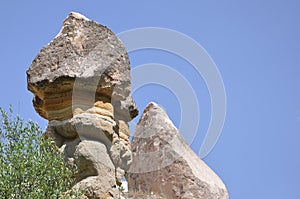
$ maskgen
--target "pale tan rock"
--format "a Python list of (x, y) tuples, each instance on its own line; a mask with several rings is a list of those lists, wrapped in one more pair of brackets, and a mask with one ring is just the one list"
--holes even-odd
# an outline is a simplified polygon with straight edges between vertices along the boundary
[(59, 149), (64, 156), (66, 163), (72, 167), (74, 167), (76, 165), (74, 157), (75, 151), (81, 141), (80, 138), (75, 138), (77, 139), (69, 140), (65, 140), (63, 144)]
[[(121, 198), (119, 196), (120, 194), (118, 189), (113, 187), (103, 186), (103, 184), (107, 184), (107, 178), (105, 173), (103, 173), (103, 176), (105, 177), (99, 176), (91, 176), (81, 181), (74, 186), (73, 189), (78, 191), (79, 190), (84, 190), (84, 196), (81, 198), (96, 199), (117, 199)], [(111, 183), (111, 184), (112, 185), (114, 182)]]
[[(74, 109), (78, 107), (85, 106), (93, 107), (94, 103), (98, 101), (108, 102), (112, 104), (122, 104), (117, 108), (126, 114), (128, 112), (137, 112), (136, 106), (130, 96), (130, 69), (128, 55), (125, 48), (119, 39), (113, 33), (110, 29), (86, 18), (78, 13), (70, 13), (68, 17), (64, 20), (63, 26), (59, 34), (47, 45), (42, 49), (33, 61), (27, 72), (28, 89), (35, 94), (33, 101), (36, 111), (43, 117), (49, 120), (63, 120), (72, 118)], [(128, 121), (133, 118), (129, 115)]]
[(77, 115), (83, 113), (84, 111), (80, 108), (75, 108), (73, 112), (73, 115)]
[(124, 134), (121, 132), (119, 132), (119, 135), (120, 139), (124, 139), (123, 140), (128, 142), (129, 144), (129, 136), (125, 134)]
[(127, 97), (125, 100), (119, 101), (112, 101), (112, 103), (114, 107), (114, 116), (116, 120), (121, 120), (125, 122), (129, 122), (130, 121), (138, 115), (138, 111), (137, 107), (135, 103), (131, 97)]
[(60, 135), (66, 139), (73, 139), (77, 137), (78, 135), (75, 125), (72, 119), (66, 119), (68, 120), (61, 121), (53, 120), (48, 123), (49, 128), (52, 128), (55, 133)]
[(118, 198), (119, 194), (116, 185), (115, 167), (112, 161), (109, 156), (106, 146), (102, 143), (94, 141), (89, 141), (85, 140), (78, 144), (74, 151), (73, 157), (75, 163), (79, 169), (78, 183), (72, 189), (79, 190), (84, 190), (85, 195), (89, 198), (97, 198), (101, 199), (106, 197), (111, 196), (111, 198)]
[(63, 144), (66, 139), (67, 138), (65, 138), (59, 134), (57, 133), (56, 132), (54, 128), (52, 126), (48, 125), (46, 130), (45, 135), (44, 133), (46, 139), (51, 139), (52, 141), (53, 142), (54, 142), (57, 147), (60, 148)]
[(85, 112), (90, 113), (98, 114), (100, 115), (109, 117), (113, 119), (114, 119), (113, 112), (111, 112), (108, 110), (101, 108), (97, 107), (93, 107), (89, 109)]
[(107, 150), (107, 148), (104, 144), (100, 142), (92, 141), (84, 140), (86, 141), (81, 141), (75, 149), (74, 154), (74, 156), (75, 162), (79, 169), (79, 174), (81, 179), (84, 179), (90, 176), (96, 176), (104, 173), (103, 168), (107, 174), (107, 176), (111, 176), (109, 181), (111, 181), (115, 180), (115, 176), (114, 171), (115, 167), (112, 161), (109, 156), (109, 154)]
[(119, 120), (118, 122), (119, 132), (128, 136), (130, 136), (130, 132), (128, 123), (122, 120)]
[[(78, 13), (70, 13), (64, 21), (61, 29), (57, 36), (38, 53), (27, 71), (27, 81), (28, 89), (34, 94), (33, 103), (35, 110), (43, 117), (49, 121), (45, 137), (53, 140), (63, 154), (67, 163), (72, 166), (76, 165), (79, 169), (77, 183), (73, 188), (77, 190), (82, 189), (85, 193), (85, 198), (120, 198), (118, 187), (122, 178), (132, 162), (132, 155), (129, 140), (129, 130), (127, 122), (131, 121), (138, 113), (136, 105), (130, 95), (130, 68), (128, 56), (125, 48), (121, 42), (110, 29), (91, 20)], [(119, 120), (123, 120), (119, 133)]]
[(83, 113), (73, 117), (71, 120), (72, 123), (75, 127), (79, 137), (82, 140), (89, 140), (96, 141), (100, 142), (104, 144), (109, 148), (110, 148), (112, 141), (112, 137), (116, 134), (114, 128), (116, 124), (116, 122), (109, 117), (105, 116), (98, 115), (98, 114)]
[(128, 185), (130, 190), (134, 191), (150, 193), (152, 192), (165, 198), (176, 198), (189, 199), (193, 198), (214, 199), (228, 199), (228, 194), (226, 188), (222, 181), (190, 148), (186, 143), (165, 112), (159, 106), (154, 103), (150, 103), (145, 110), (136, 128), (132, 143), (133, 161), (127, 176)]
[(114, 112), (113, 107), (111, 103), (100, 101), (98, 101), (94, 103), (94, 106), (108, 111), (109, 112), (113, 113)]

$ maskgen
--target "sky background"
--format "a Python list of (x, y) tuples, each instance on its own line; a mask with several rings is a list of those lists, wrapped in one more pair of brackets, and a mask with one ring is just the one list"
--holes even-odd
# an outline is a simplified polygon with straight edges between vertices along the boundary
[[(0, 6), (1, 27), (0, 36), (0, 57), (1, 61), (0, 84), (0, 107), (7, 108), (11, 103), (16, 113), (27, 119), (36, 120), (44, 129), (48, 123), (34, 111), (31, 101), (33, 95), (27, 90), (26, 71), (41, 48), (53, 39), (60, 29), (63, 21), (70, 11), (76, 11), (108, 27), (117, 33), (134, 28), (149, 27), (158, 27), (169, 28), (184, 33), (195, 40), (204, 47), (217, 65), (223, 79), (227, 96), (227, 115), (222, 134), (216, 146), (204, 160), (222, 179), (226, 185), (231, 199), (283, 199), (299, 199), (300, 159), (300, 95), (299, 90), (300, 76), (300, 2), (296, 0), (263, 0), (243, 1), (239, 0), (223, 1), (159, 1), (155, 0), (147, 2), (133, 0), (129, 1), (110, 1), (104, 2), (87, 0), (83, 1), (65, 1), (59, 0), (43, 1), (11, 1), (1, 1)], [(166, 52), (154, 50), (144, 50), (130, 53), (132, 69), (139, 65), (154, 62), (168, 65), (178, 71), (189, 80), (198, 97), (201, 114), (199, 131), (192, 145), (193, 150), (197, 153), (209, 124), (210, 114), (210, 101), (209, 94), (202, 78), (196, 75), (191, 66), (179, 57)], [(162, 105), (177, 127), (180, 121), (180, 111), (176, 97), (170, 90), (156, 85), (148, 85), (136, 91), (133, 96), (142, 112), (148, 102), (155, 101)]]

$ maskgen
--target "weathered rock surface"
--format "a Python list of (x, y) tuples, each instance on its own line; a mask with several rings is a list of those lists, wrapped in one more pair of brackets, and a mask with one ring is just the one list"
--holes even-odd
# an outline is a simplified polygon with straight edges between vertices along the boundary
[(110, 196), (114, 198), (118, 198), (119, 194), (116, 184), (116, 179), (115, 168), (109, 156), (105, 145), (100, 142), (90, 141), (85, 140), (85, 141), (80, 142), (75, 151), (74, 155), (75, 163), (78, 167), (79, 171), (79, 177), (80, 183), (77, 183), (74, 188), (80, 190), (84, 190), (87, 192), (84, 194), (90, 198), (103, 198), (106, 196)]
[(36, 111), (49, 122), (46, 132), (46, 136), (52, 139), (64, 155), (68, 164), (77, 166), (79, 170), (77, 182), (73, 189), (85, 189), (85, 196), (89, 198), (119, 198), (118, 188), (125, 173), (129, 168), (132, 161), (132, 156), (129, 139), (129, 131), (128, 122), (134, 118), (138, 113), (137, 107), (130, 95), (130, 68), (128, 55), (122, 43), (108, 28), (88, 19), (79, 13), (70, 13), (63, 23), (63, 27), (59, 33), (49, 44), (42, 48), (27, 71), (28, 88), (34, 95), (33, 104)]
[(174, 198), (189, 199), (193, 198), (214, 199), (225, 199), (229, 197), (225, 186), (218, 176), (194, 153), (186, 143), (176, 128), (162, 109), (154, 103), (150, 103), (145, 110), (136, 128), (132, 143), (133, 161), (127, 176), (128, 186), (132, 192), (150, 193), (154, 193), (168, 199)]
[(136, 105), (130, 94), (130, 67), (127, 53), (122, 43), (108, 28), (88, 19), (79, 13), (70, 13), (64, 21), (61, 31), (49, 44), (42, 48), (27, 71), (27, 77), (28, 89), (34, 94), (33, 103), (35, 110), (43, 117), (49, 121), (45, 136), (51, 138), (64, 156), (66, 162), (70, 165), (76, 165), (78, 169), (77, 183), (72, 188), (76, 190), (84, 190), (85, 198), (120, 198), (119, 187), (126, 172), (130, 191), (128, 198), (184, 198), (224, 199), (229, 197), (224, 185), (215, 173), (191, 150), (163, 110), (153, 103), (149, 104), (138, 124), (132, 145), (133, 156), (129, 140), (130, 133), (128, 124), (138, 113)]
[(73, 114), (72, 110), (77, 106), (81, 108), (86, 106), (89, 108), (94, 106), (94, 102), (100, 101), (107, 102), (114, 104), (120, 104), (117, 108), (126, 119), (126, 122), (138, 114), (135, 104), (129, 95), (130, 93), (130, 66), (127, 52), (123, 45), (110, 29), (86, 18), (78, 13), (70, 13), (63, 23), (63, 27), (59, 33), (49, 44), (42, 48), (40, 52), (33, 61), (27, 72), (28, 89), (35, 94), (33, 102), (36, 111), (44, 118), (50, 120), (63, 120), (72, 118)]

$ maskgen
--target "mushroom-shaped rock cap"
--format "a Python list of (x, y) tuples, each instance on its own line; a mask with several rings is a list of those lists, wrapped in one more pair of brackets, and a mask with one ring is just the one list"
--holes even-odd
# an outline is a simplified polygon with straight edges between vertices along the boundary
[(38, 55), (35, 58), (27, 71), (27, 75), (28, 89), (35, 94), (33, 101), (36, 111), (43, 117), (49, 120), (64, 120), (72, 117), (72, 109), (75, 106), (92, 106), (97, 101), (101, 101), (113, 103), (117, 101), (128, 100), (130, 92), (130, 67), (128, 55), (125, 48), (122, 43), (114, 34), (110, 29), (93, 21), (78, 13), (71, 12), (64, 21), (62, 28), (59, 33), (49, 44), (42, 48)]

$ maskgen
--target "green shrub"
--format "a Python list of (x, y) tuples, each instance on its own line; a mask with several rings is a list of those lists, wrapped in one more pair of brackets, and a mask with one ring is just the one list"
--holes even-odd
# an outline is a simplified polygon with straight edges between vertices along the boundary
[(43, 139), (43, 132), (37, 123), (31, 121), (26, 122), (18, 116), (14, 116), (11, 107), (8, 113), (0, 107), (0, 191), (0, 198), (59, 198), (63, 197), (63, 193), (70, 189), (73, 185), (75, 181), (74, 177), (75, 170), (66, 166), (61, 155), (56, 147), (47, 139)]

